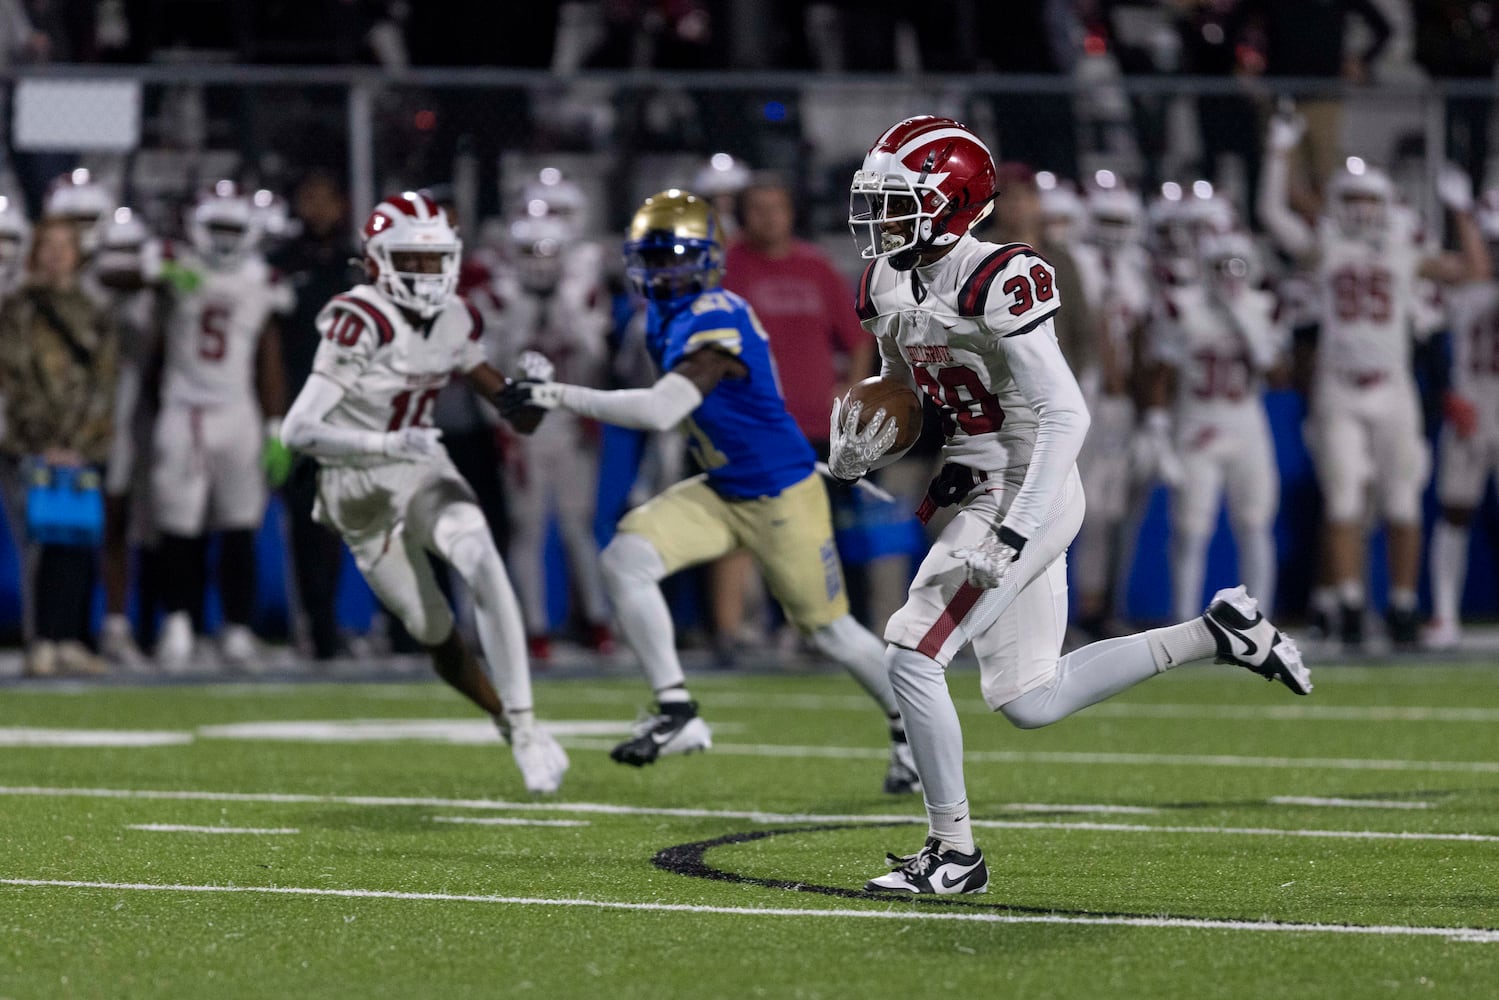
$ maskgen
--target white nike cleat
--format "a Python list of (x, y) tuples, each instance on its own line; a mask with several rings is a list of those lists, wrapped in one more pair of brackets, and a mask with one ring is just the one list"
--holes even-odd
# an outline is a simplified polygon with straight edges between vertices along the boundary
[(517, 766), (521, 773), (527, 791), (542, 794), (551, 794), (559, 791), (564, 776), (570, 765), (568, 756), (556, 739), (539, 726), (534, 724), (512, 731), (510, 738), (512, 753)]
[(675, 754), (686, 754), (712, 748), (711, 729), (697, 714), (697, 702), (689, 702), (659, 704), (656, 713), (645, 717), (634, 726), (632, 738), (617, 745), (609, 755), (616, 762), (639, 767), (652, 763), (660, 756)]
[(1300, 652), (1294, 641), (1282, 633), (1259, 611), (1257, 602), (1242, 585), (1215, 594), (1203, 617), (1218, 646), (1216, 662), (1241, 666), (1272, 681), (1278, 680), (1299, 696), (1309, 694), (1313, 688), (1309, 671), (1302, 662)]
[(169, 674), (182, 674), (189, 669), (192, 656), (194, 638), (191, 617), (187, 612), (175, 612), (164, 618), (157, 643), (156, 660), (162, 671)]
[(894, 795), (918, 793), (922, 790), (920, 778), (916, 770), (910, 747), (903, 734), (900, 738), (892, 738), (890, 749), (889, 764), (883, 785), (883, 792)]
[(937, 837), (929, 837), (922, 849), (913, 855), (902, 856), (887, 854), (886, 861), (893, 871), (868, 881), (864, 888), (869, 892), (920, 894), (979, 894), (987, 892), (988, 873), (981, 851), (976, 850), (971, 854), (964, 854), (952, 849), (944, 849)]

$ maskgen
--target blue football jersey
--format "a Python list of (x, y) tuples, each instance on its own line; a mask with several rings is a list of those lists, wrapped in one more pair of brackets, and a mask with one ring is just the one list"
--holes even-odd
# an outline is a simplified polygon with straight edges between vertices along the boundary
[(652, 358), (663, 372), (668, 372), (685, 356), (706, 346), (721, 349), (739, 358), (749, 370), (744, 378), (722, 380), (684, 422), (693, 456), (719, 494), (742, 499), (776, 495), (814, 472), (815, 453), (787, 411), (781, 392), (767, 337), (747, 301), (727, 290), (712, 290), (685, 300), (649, 304), (647, 342)]

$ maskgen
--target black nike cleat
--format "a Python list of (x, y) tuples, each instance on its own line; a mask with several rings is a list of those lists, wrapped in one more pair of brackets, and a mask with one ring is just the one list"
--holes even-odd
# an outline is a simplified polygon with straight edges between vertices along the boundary
[(1361, 605), (1341, 604), (1338, 613), (1338, 630), (1339, 638), (1346, 650), (1351, 652), (1361, 650), (1364, 642), (1364, 609)]
[(1391, 607), (1386, 614), (1386, 621), (1389, 639), (1396, 649), (1402, 651), (1411, 651), (1419, 648), (1420, 632), (1418, 616), (1414, 609), (1399, 609)]
[(938, 838), (929, 837), (922, 849), (913, 855), (903, 856), (888, 854), (886, 860), (892, 871), (868, 881), (864, 888), (869, 892), (913, 894), (978, 894), (987, 892), (988, 873), (981, 851), (976, 850), (971, 854), (964, 854), (952, 849), (944, 850)]
[(634, 727), (632, 737), (614, 747), (610, 754), (611, 759), (619, 763), (640, 767), (654, 762), (662, 755), (685, 754), (712, 748), (711, 729), (697, 714), (697, 702), (658, 704), (656, 713), (645, 717)]
[(903, 732), (891, 739), (889, 764), (883, 785), (884, 793), (894, 795), (919, 793), (922, 789), (920, 777), (916, 770), (911, 750)]
[(1296, 643), (1278, 630), (1258, 609), (1257, 601), (1242, 586), (1217, 592), (1204, 615), (1204, 619), (1217, 644), (1217, 662), (1242, 666), (1272, 681), (1278, 680), (1299, 696), (1309, 694), (1313, 687), (1308, 669), (1303, 665)]

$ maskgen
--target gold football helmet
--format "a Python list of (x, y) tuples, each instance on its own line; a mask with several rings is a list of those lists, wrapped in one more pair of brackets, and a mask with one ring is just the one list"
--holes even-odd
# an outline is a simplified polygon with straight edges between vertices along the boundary
[(723, 259), (722, 230), (716, 212), (706, 200), (681, 189), (672, 188), (655, 194), (645, 200), (632, 218), (624, 246), (626, 272), (638, 291), (646, 297), (657, 300), (669, 300), (698, 293), (717, 286), (722, 279)]

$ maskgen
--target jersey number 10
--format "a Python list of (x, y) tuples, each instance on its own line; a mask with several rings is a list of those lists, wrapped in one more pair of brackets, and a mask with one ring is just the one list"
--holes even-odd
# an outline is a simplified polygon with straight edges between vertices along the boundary
[[(430, 415), (440, 389), (433, 388), (422, 391), (418, 394), (416, 390), (406, 390), (399, 393), (392, 399), (392, 414), (387, 427), (388, 433), (411, 427), (421, 426), (426, 418)], [(415, 406), (411, 405), (415, 396)]]

